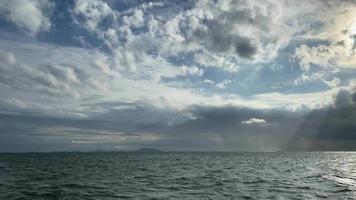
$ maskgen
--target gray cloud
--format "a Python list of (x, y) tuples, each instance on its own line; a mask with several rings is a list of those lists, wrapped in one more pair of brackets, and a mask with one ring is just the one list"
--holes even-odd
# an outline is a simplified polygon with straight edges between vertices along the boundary
[[(325, 149), (344, 150), (353, 149), (356, 136), (355, 116), (356, 106), (355, 102), (342, 104), (325, 109), (314, 110), (309, 113), (271, 109), (256, 109), (232, 106), (192, 106), (180, 112), (154, 107), (144, 103), (136, 102), (108, 102), (88, 106), (95, 110), (104, 110), (99, 113), (93, 113), (87, 118), (70, 118), (52, 117), (34, 113), (18, 112), (14, 113), (0, 112), (0, 138), (4, 138), (0, 143), (1, 151), (25, 151), (37, 149), (42, 150), (53, 144), (50, 150), (94, 150), (99, 148), (106, 149), (135, 149), (143, 146), (171, 150), (214, 150), (237, 151), (257, 151), (300, 150), (321, 150)], [(344, 95), (348, 94), (347, 100), (355, 94), (340, 91), (336, 97), (335, 102), (344, 102)], [(12, 141), (14, 146), (5, 145), (8, 141)], [(22, 141), (27, 141), (27, 146), (20, 145)]]
[(257, 51), (256, 47), (253, 46), (251, 40), (250, 40), (246, 38), (236, 38), (239, 40), (236, 40), (235, 45), (235, 50), (238, 54), (240, 57), (245, 58), (251, 58)]
[[(190, 108), (182, 113), (152, 107), (144, 104), (120, 103), (114, 105), (127, 107), (115, 110), (111, 109), (101, 114), (96, 114), (88, 118), (74, 118), (52, 117), (37, 113), (18, 112), (14, 113), (0, 112), (0, 137), (4, 138), (0, 143), (1, 151), (14, 150), (19, 151), (30, 151), (57, 142), (61, 143), (62, 147), (54, 145), (50, 150), (59, 150), (63, 149), (72, 150), (94, 150), (105, 143), (109, 144), (105, 148), (112, 149), (129, 147), (134, 148), (148, 146), (170, 150), (244, 150), (248, 151), (265, 150), (277, 150), (282, 148), (291, 135), (297, 124), (299, 114), (291, 113), (279, 110), (259, 110), (229, 106), (225, 107), (207, 107), (195, 106)], [(254, 117), (264, 119), (270, 123), (261, 126), (247, 126), (241, 122), (248, 120)], [(20, 142), (27, 140), (28, 147), (24, 147), (19, 144), (11, 147), (5, 144), (9, 139)], [(77, 144), (73, 148), (73, 140)]]
[(0, 48), (0, 61), (1, 63), (7, 65), (5, 64), (9, 65), (14, 64), (16, 61), (15, 56), (11, 53), (4, 50)]
[(353, 92), (349, 90), (345, 89), (341, 89), (336, 95), (334, 104), (336, 108), (348, 106), (352, 105), (354, 103), (353, 96), (356, 94), (354, 93), (353, 95)]
[(290, 142), (289, 149), (298, 150), (356, 150), (356, 114), (356, 101), (351, 99), (356, 93), (346, 90), (340, 90), (336, 96), (334, 106), (327, 108), (319, 109), (311, 111), (305, 118), (301, 124), (294, 137)]
[(245, 58), (252, 58), (252, 56), (256, 54), (257, 48), (252, 44), (253, 40), (249, 38), (234, 34), (228, 34), (233, 30), (229, 30), (233, 27), (226, 26), (225, 24), (220, 24), (215, 21), (209, 21), (205, 23), (207, 24), (207, 28), (198, 29), (194, 31), (194, 40), (200, 41), (206, 45), (208, 49), (218, 53), (220, 53), (232, 50), (236, 52), (240, 57)]
[[(238, 54), (242, 58), (252, 58), (257, 52), (259, 47), (265, 45), (259, 43), (262, 41), (256, 41), (261, 39), (271, 32), (273, 18), (275, 17), (268, 14), (262, 14), (263, 8), (259, 9), (250, 5), (244, 1), (234, 2), (236, 1), (228, 3), (228, 8), (220, 9), (219, 7), (222, 2), (217, 3), (216, 8), (212, 9), (214, 13), (212, 19), (208, 18), (202, 19), (200, 24), (193, 32), (193, 37), (191, 40), (188, 36), (188, 41), (193, 40), (205, 44), (208, 49), (214, 52), (220, 53), (229, 51), (233, 51)], [(252, 29), (259, 34), (267, 33), (261, 38), (254, 38), (254, 35), (250, 35), (246, 34), (244, 29)], [(272, 4), (267, 3), (267, 6), (271, 6)]]
[(64, 94), (74, 96), (77, 94), (72, 88), (69, 81), (67, 80), (75, 78), (74, 73), (70, 69), (62, 68), (56, 68), (57, 70), (56, 72), (54, 67), (48, 68), (45, 67), (43, 68), (40, 66), (36, 68), (29, 65), (24, 64), (16, 62), (17, 63), (5, 64), (7, 63), (1, 64), (0, 62), (0, 82), (14, 88), (27, 91), (34, 91), (45, 94), (52, 95), (57, 95)]
[[(163, 131), (164, 134), (174, 138), (185, 139), (189, 138), (194, 142), (205, 141), (210, 144), (212, 148), (223, 150), (258, 151), (262, 150), (267, 151), (269, 150), (274, 151), (283, 149), (298, 126), (298, 123), (302, 117), (302, 113), (296, 113), (279, 110), (266, 110), (246, 108), (230, 106), (218, 107), (209, 107), (195, 106), (190, 109), (190, 111), (195, 117), (191, 119)], [(241, 122), (243, 122), (251, 119), (253, 118), (263, 119), (269, 122), (264, 124), (261, 126), (249, 126)]]
[(43, 69), (48, 72), (48, 73), (61, 80), (62, 81), (66, 82), (77, 83), (79, 82), (76, 72), (73, 68), (67, 66), (52, 64), (48, 64), (44, 66), (43, 65)]

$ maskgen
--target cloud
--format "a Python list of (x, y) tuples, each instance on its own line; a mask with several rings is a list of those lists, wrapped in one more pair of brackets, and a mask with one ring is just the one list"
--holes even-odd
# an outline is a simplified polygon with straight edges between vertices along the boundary
[(219, 53), (228, 51), (232, 50), (236, 52), (241, 58), (251, 58), (255, 55), (257, 51), (257, 47), (253, 46), (253, 40), (246, 37), (242, 37), (238, 35), (232, 36), (226, 35), (226, 32), (229, 32), (229, 30), (224, 30), (225, 27), (218, 24), (214, 24), (214, 22), (210, 22), (212, 23), (208, 25), (210, 27), (195, 30), (194, 35), (195, 40), (201, 40), (205, 42), (207, 47), (211, 50)]
[(354, 103), (353, 96), (354, 96), (356, 91), (353, 91), (355, 92), (345, 89), (340, 89), (336, 95), (335, 97), (334, 104), (334, 105), (336, 108), (348, 106), (352, 105)]
[(306, 110), (308, 111), (329, 106), (333, 104), (333, 100), (332, 96), (337, 93), (338, 89), (334, 88), (335, 89), (331, 89), (324, 91), (320, 92), (300, 93), (285, 94), (281, 93), (266, 93), (254, 95), (254, 99), (257, 101), (260, 100), (263, 102), (267, 102), (272, 107), (278, 107), (283, 108), (289, 110)]
[(202, 76), (204, 72), (203, 70), (195, 66), (191, 67), (188, 67), (184, 65), (184, 66), (181, 67), (181, 70), (183, 75), (198, 76)]
[[(94, 50), (70, 47), (57, 47), (52, 45), (40, 43), (23, 43), (17, 45), (16, 50), (11, 53), (7, 50), (3, 50), (9, 59), (13, 55), (14, 64), (0, 64), (0, 82), (4, 85), (0, 88), (8, 98), (25, 92), (28, 99), (45, 98), (38, 102), (48, 102), (43, 105), (50, 104), (52, 114), (61, 113), (87, 115), (93, 112), (103, 112), (103, 111), (81, 106), (81, 99), (91, 99), (91, 103), (106, 101), (144, 101), (157, 107), (181, 111), (192, 105), (201, 105), (220, 106), (224, 105), (245, 106), (253, 108), (281, 108), (289, 110), (308, 109), (324, 106), (330, 104), (334, 90), (314, 93), (291, 94), (277, 93), (269, 93), (257, 94), (250, 97), (241, 96), (237, 94), (224, 95), (219, 93), (217, 89), (226, 89), (233, 85), (229, 78), (220, 82), (213, 80), (204, 82), (215, 83), (216, 94), (199, 90), (202, 88), (193, 88), (187, 87), (183, 84), (175, 85), (164, 78), (171, 78), (178, 82), (180, 76), (192, 76), (196, 78), (204, 78), (206, 71), (195, 66), (185, 67), (176, 66), (163, 59), (158, 60), (151, 57), (143, 58), (133, 73), (120, 65), (122, 61), (116, 62), (117, 57)], [(4, 46), (12, 46), (15, 44), (8, 41)], [(20, 53), (26, 49), (29, 50), (25, 55)], [(13, 90), (8, 93), (9, 87)], [(20, 61), (16, 55), (20, 56)]]
[(9, 112), (14, 111), (20, 108), (27, 108), (29, 105), (26, 103), (16, 98), (12, 98), (8, 99), (2, 99), (0, 102), (1, 107), (3, 110), (3, 111), (5, 110)]
[(203, 79), (205, 80), (203, 82), (207, 84), (215, 84), (215, 82), (211, 80), (207, 79)]
[(198, 53), (194, 55), (194, 59), (196, 63), (204, 67), (213, 67), (221, 69), (228, 72), (238, 72), (238, 71), (240, 67), (237, 63), (236, 58), (232, 57), (223, 56), (212, 53), (205, 52), (203, 53)]
[(322, 81), (330, 87), (330, 88), (334, 88), (339, 87), (341, 82), (339, 78), (333, 78), (333, 79), (329, 81), (327, 80)]
[(216, 84), (216, 87), (220, 89), (225, 89), (227, 85), (231, 84), (233, 82), (230, 80), (224, 80)]
[(10, 64), (10, 65), (15, 63), (16, 61), (15, 56), (13, 54), (2, 49), (0, 49), (0, 62), (2, 62), (4, 64)]
[(31, 36), (35, 36), (38, 32), (43, 31), (47, 31), (51, 28), (51, 24), (49, 16), (53, 7), (53, 4), (47, 1), (41, 0), (36, 1), (32, 0), (5, 0), (0, 2), (0, 14)]
[(10, 64), (0, 64), (0, 82), (11, 87), (22, 90), (27, 91), (35, 91), (51, 95), (57, 95), (64, 94), (74, 96), (78, 96), (77, 92), (72, 89), (68, 81), (78, 81), (72, 69), (61, 66), (62, 67), (54, 67), (51, 65), (43, 66), (39, 66), (36, 68), (32, 66), (17, 62)]
[(320, 72), (316, 73), (307, 74), (309, 73), (303, 73), (293, 81), (293, 84), (297, 86), (303, 85), (307, 83), (313, 82), (317, 82), (324, 81), (327, 85), (331, 86), (333, 83), (334, 82), (329, 82), (322, 79), (324, 78), (324, 74)]
[[(177, 57), (181, 53), (189, 52), (193, 55), (193, 59), (183, 64), (210, 67), (217, 67), (227, 71), (236, 72), (239, 68), (239, 64), (249, 62), (266, 62), (276, 57), (278, 49), (288, 43), (291, 31), (286, 31), (283, 25), (284, 20), (280, 13), (283, 5), (268, 1), (263, 4), (243, 1), (236, 2), (232, 1), (218, 1), (214, 2), (198, 1), (191, 4), (189, 9), (183, 9), (179, 12), (171, 11), (175, 7), (153, 6), (148, 9), (145, 4), (141, 4), (135, 8), (126, 9), (123, 13), (112, 8), (105, 2), (100, 1), (86, 2), (78, 1), (73, 11), (73, 17), (77, 24), (86, 28), (90, 33), (94, 33), (101, 42), (115, 54), (119, 56), (124, 53), (122, 60), (127, 60), (125, 65), (133, 67), (140, 57), (154, 57), (153, 52), (157, 52), (160, 58), (165, 59), (169, 62), (171, 58)], [(268, 12), (269, 7), (277, 8), (275, 13)], [(283, 37), (280, 36), (283, 31)]]
[(77, 23), (90, 31), (97, 31), (100, 25), (105, 18), (109, 16), (112, 16), (113, 12), (111, 8), (109, 6), (105, 1), (97, 0), (89, 1), (81, 0), (77, 0), (79, 1), (75, 1), (75, 5), (72, 12), (73, 12), (74, 18)]
[[(290, 139), (296, 130), (303, 115), (302, 113), (270, 109), (252, 109), (244, 107), (232, 106), (200, 106), (196, 105), (187, 110), (194, 117), (172, 127), (162, 131), (161, 136), (162, 141), (168, 140), (173, 138), (177, 141), (176, 145), (180, 145), (184, 148), (193, 149), (192, 145), (206, 142), (202, 147), (206, 150), (212, 149), (223, 150), (259, 151), (260, 150), (268, 151), (269, 150), (274, 151), (283, 149)], [(247, 119), (251, 119), (256, 126), (246, 124), (241, 122)], [(177, 142), (182, 140), (185, 141), (186, 145), (190, 144), (188, 148)], [(258, 124), (263, 125), (262, 120), (269, 122), (269, 126), (258, 126)], [(190, 142), (187, 142), (188, 138)]]
[(44, 66), (46, 71), (47, 71), (54, 76), (59, 79), (60, 79), (65, 82), (79, 83), (79, 81), (76, 73), (73, 68), (69, 67), (66, 66), (49, 64), (49, 65)]
[[(216, 53), (229, 53), (236, 54), (243, 59), (268, 59), (274, 56), (276, 50), (283, 44), (283, 40), (278, 41), (278, 33), (281, 27), (274, 26), (283, 21), (280, 17), (281, 5), (267, 0), (264, 4), (242, 1), (237, 2), (233, 1), (217, 1), (216, 3), (203, 1), (199, 1), (193, 9), (188, 12), (191, 26), (192, 27), (191, 36), (187, 35), (187, 41), (197, 42), (204, 45), (208, 51), (212, 51)], [(265, 10), (273, 6), (276, 12), (270, 13)], [(192, 25), (193, 20), (197, 25)], [(275, 41), (274, 43), (269, 41)]]
[[(10, 151), (14, 152), (33, 151), (45, 151), (92, 150), (101, 149), (105, 150), (122, 149), (134, 149), (141, 145), (149, 144), (159, 139), (158, 134), (148, 133), (127, 133), (118, 131), (121, 127), (114, 124), (118, 123), (99, 120), (87, 119), (81, 119), (65, 118), (45, 116), (35, 116), (31, 114), (18, 114), (0, 113), (0, 151)], [(37, 138), (34, 140), (28, 140), (28, 138)], [(7, 141), (6, 143), (2, 141)]]
[[(322, 1), (315, 5), (325, 9), (325, 12), (318, 12), (314, 19), (318, 23), (323, 25), (309, 32), (304, 37), (307, 39), (323, 41), (322, 44), (313, 45), (301, 44), (296, 50), (294, 55), (298, 60), (301, 68), (305, 71), (309, 71), (312, 64), (322, 68), (353, 68), (356, 63), (356, 57), (353, 49), (355, 42), (354, 36), (356, 32), (356, 22), (354, 22), (356, 5), (353, 1), (331, 2), (322, 2)], [(337, 12), (341, 10), (343, 12)]]
[(322, 68), (341, 67), (348, 67), (346, 68), (353, 67), (356, 63), (356, 59), (355, 54), (351, 48), (337, 45), (321, 45), (314, 47), (309, 47), (305, 45), (302, 45), (296, 49), (295, 56), (299, 61), (299, 63), (302, 69), (303, 70), (308, 72), (312, 64), (316, 65)]
[[(207, 106), (195, 106), (183, 111), (195, 117), (190, 117), (180, 113), (169, 112), (165, 109), (159, 109), (135, 102), (130, 103), (108, 102), (97, 106), (110, 108), (112, 110), (99, 115), (95, 114), (88, 118), (79, 119), (75, 118), (42, 116), (37, 116), (32, 113), (22, 113), (15, 115), (0, 113), (0, 119), (8, 119), (6, 123), (0, 120), (0, 138), (6, 138), (7, 142), (17, 141), (21, 143), (29, 137), (35, 137), (40, 139), (28, 141), (27, 145), (17, 147), (16, 151), (25, 151), (29, 149), (35, 150), (42, 149), (42, 146), (46, 146), (45, 150), (75, 149), (80, 150), (94, 150), (100, 147), (106, 149), (133, 149), (143, 146), (150, 146), (170, 150), (218, 150), (278, 150), (287, 142), (300, 114), (274, 110), (259, 110), (230, 106), (215, 107)], [(263, 128), (263, 134), (260, 126), (246, 126), (240, 123), (243, 119), (253, 118), (253, 116), (259, 119), (266, 119), (272, 124)], [(0, 140), (2, 152), (15, 147), (1, 142), (6, 140)], [(177, 118), (175, 122), (172, 118), (175, 114)], [(57, 146), (58, 142), (62, 145)]]
[(356, 102), (353, 98), (356, 92), (355, 89), (346, 89), (346, 88), (338, 91), (334, 99), (333, 105), (328, 107), (312, 110), (305, 118), (288, 145), (288, 149), (299, 150), (355, 150), (356, 138), (355, 131), (356, 127), (354, 122), (356, 119), (354, 114), (356, 110)]
[(266, 124), (267, 122), (263, 119), (254, 118), (250, 118), (249, 120), (242, 121), (241, 124), (252, 125), (256, 124), (257, 125), (262, 124)]
[(135, 9), (134, 13), (130, 16), (124, 16), (123, 18), (123, 22), (126, 24), (135, 28), (142, 27), (145, 20), (143, 11), (140, 9)]
[[(332, 139), (347, 138), (344, 132), (351, 132), (354, 128), (349, 119), (353, 119), (354, 102), (356, 97), (353, 80), (356, 74), (354, 63), (355, 31), (353, 5), (352, 1), (305, 1), (297, 2), (267, 0), (262, 2), (239, 0), (196, 1), (120, 2), (95, 0), (91, 1), (78, 0), (72, 3), (58, 1), (52, 3), (29, 0), (21, 4), (5, 1), (0, 3), (0, 12), (3, 17), (0, 33), (0, 149), (71, 149), (92, 150), (100, 148), (109, 149), (132, 149), (142, 146), (160, 147), (170, 150), (280, 150), (290, 143), (290, 138), (310, 138), (314, 142), (328, 137)], [(36, 38), (17, 34), (9, 22), (13, 23), (33, 37), (42, 31), (48, 31)], [(321, 136), (321, 131), (331, 135)]]

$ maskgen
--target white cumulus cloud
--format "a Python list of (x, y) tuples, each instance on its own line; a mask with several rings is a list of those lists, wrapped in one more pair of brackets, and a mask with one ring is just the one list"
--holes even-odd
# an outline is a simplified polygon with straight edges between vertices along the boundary
[(257, 124), (261, 125), (262, 124), (266, 124), (267, 122), (263, 119), (255, 118), (251, 118), (248, 120), (242, 121), (241, 124), (252, 125)]
[(22, 29), (31, 36), (35, 36), (39, 31), (45, 31), (50, 29), (51, 23), (49, 17), (53, 5), (49, 1), (41, 0), (2, 0), (0, 3), (0, 14), (6, 18), (7, 20), (12, 22), (17, 25), (21, 29)]

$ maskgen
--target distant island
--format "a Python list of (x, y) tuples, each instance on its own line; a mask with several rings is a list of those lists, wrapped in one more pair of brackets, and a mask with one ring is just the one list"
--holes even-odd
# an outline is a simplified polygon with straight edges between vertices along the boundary
[(135, 152), (163, 152), (161, 150), (150, 148), (142, 148), (135, 150)]

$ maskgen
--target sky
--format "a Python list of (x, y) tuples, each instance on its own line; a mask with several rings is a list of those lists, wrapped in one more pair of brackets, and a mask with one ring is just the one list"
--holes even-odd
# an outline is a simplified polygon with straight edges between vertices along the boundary
[(54, 151), (131, 150), (143, 147), (177, 151), (269, 151), (292, 150), (356, 150), (356, 0), (317, 0), (313, 1), (271, 0), (156, 0), (70, 0), (62, 1), (32, 0), (1, 0), (0, 8), (0, 152)]

